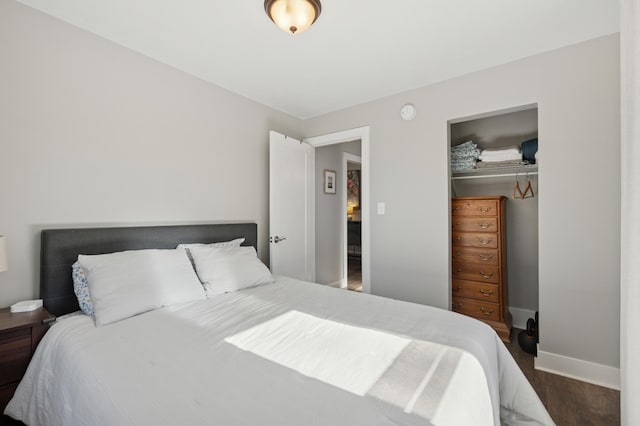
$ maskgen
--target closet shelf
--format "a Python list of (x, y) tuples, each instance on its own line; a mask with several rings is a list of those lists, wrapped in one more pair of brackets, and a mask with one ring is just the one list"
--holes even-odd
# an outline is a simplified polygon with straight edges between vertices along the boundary
[(455, 180), (466, 179), (489, 178), (514, 176), (522, 174), (523, 175), (538, 175), (538, 167), (535, 163), (531, 165), (526, 165), (514, 167), (506, 167), (486, 168), (457, 172), (452, 172), (451, 179)]

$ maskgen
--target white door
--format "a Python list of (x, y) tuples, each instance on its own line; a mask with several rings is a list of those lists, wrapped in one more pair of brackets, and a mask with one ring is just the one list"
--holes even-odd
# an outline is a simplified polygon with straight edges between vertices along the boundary
[(315, 281), (315, 209), (314, 194), (315, 152), (312, 146), (271, 130), (270, 135), (270, 248), (270, 266), (272, 273), (310, 281)]

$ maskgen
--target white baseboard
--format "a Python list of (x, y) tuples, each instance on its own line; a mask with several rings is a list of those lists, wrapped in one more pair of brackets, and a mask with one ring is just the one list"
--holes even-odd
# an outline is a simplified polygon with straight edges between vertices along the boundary
[(534, 360), (534, 365), (535, 369), (552, 373), (578, 380), (613, 389), (620, 390), (620, 369), (613, 367), (551, 353), (538, 350), (537, 356)]
[(535, 311), (513, 307), (509, 307), (509, 311), (510, 311), (512, 315), (513, 327), (520, 329), (526, 330), (526, 326), (528, 318), (535, 318)]
[(325, 284), (326, 285), (332, 287), (341, 288), (342, 286), (342, 280), (339, 280), (334, 282)]

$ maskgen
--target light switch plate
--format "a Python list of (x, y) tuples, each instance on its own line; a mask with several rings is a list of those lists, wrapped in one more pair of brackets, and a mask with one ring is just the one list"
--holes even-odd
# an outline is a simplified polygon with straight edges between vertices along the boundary
[(378, 202), (377, 205), (377, 214), (380, 215), (384, 215), (386, 210), (386, 206), (384, 202)]

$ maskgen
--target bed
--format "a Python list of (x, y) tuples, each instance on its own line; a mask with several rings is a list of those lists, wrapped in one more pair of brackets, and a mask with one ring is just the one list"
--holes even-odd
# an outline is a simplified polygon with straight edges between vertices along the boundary
[[(59, 318), (40, 343), (28, 369), (4, 413), (29, 425), (301, 425), (548, 425), (554, 423), (497, 334), (482, 322), (445, 310), (327, 287), (284, 277), (274, 277), (273, 282), (210, 295), (206, 281), (207, 297), (173, 303), (101, 325), (105, 317), (81, 314), (71, 275), (72, 266), (82, 253), (86, 262), (101, 259), (100, 254), (155, 249), (173, 253), (179, 243), (220, 243), (245, 238), (240, 250), (256, 252), (257, 228), (253, 223), (230, 224), (49, 230), (42, 232), (41, 267), (41, 295), (48, 310)], [(219, 250), (195, 248), (191, 259), (202, 281), (201, 252)]]

